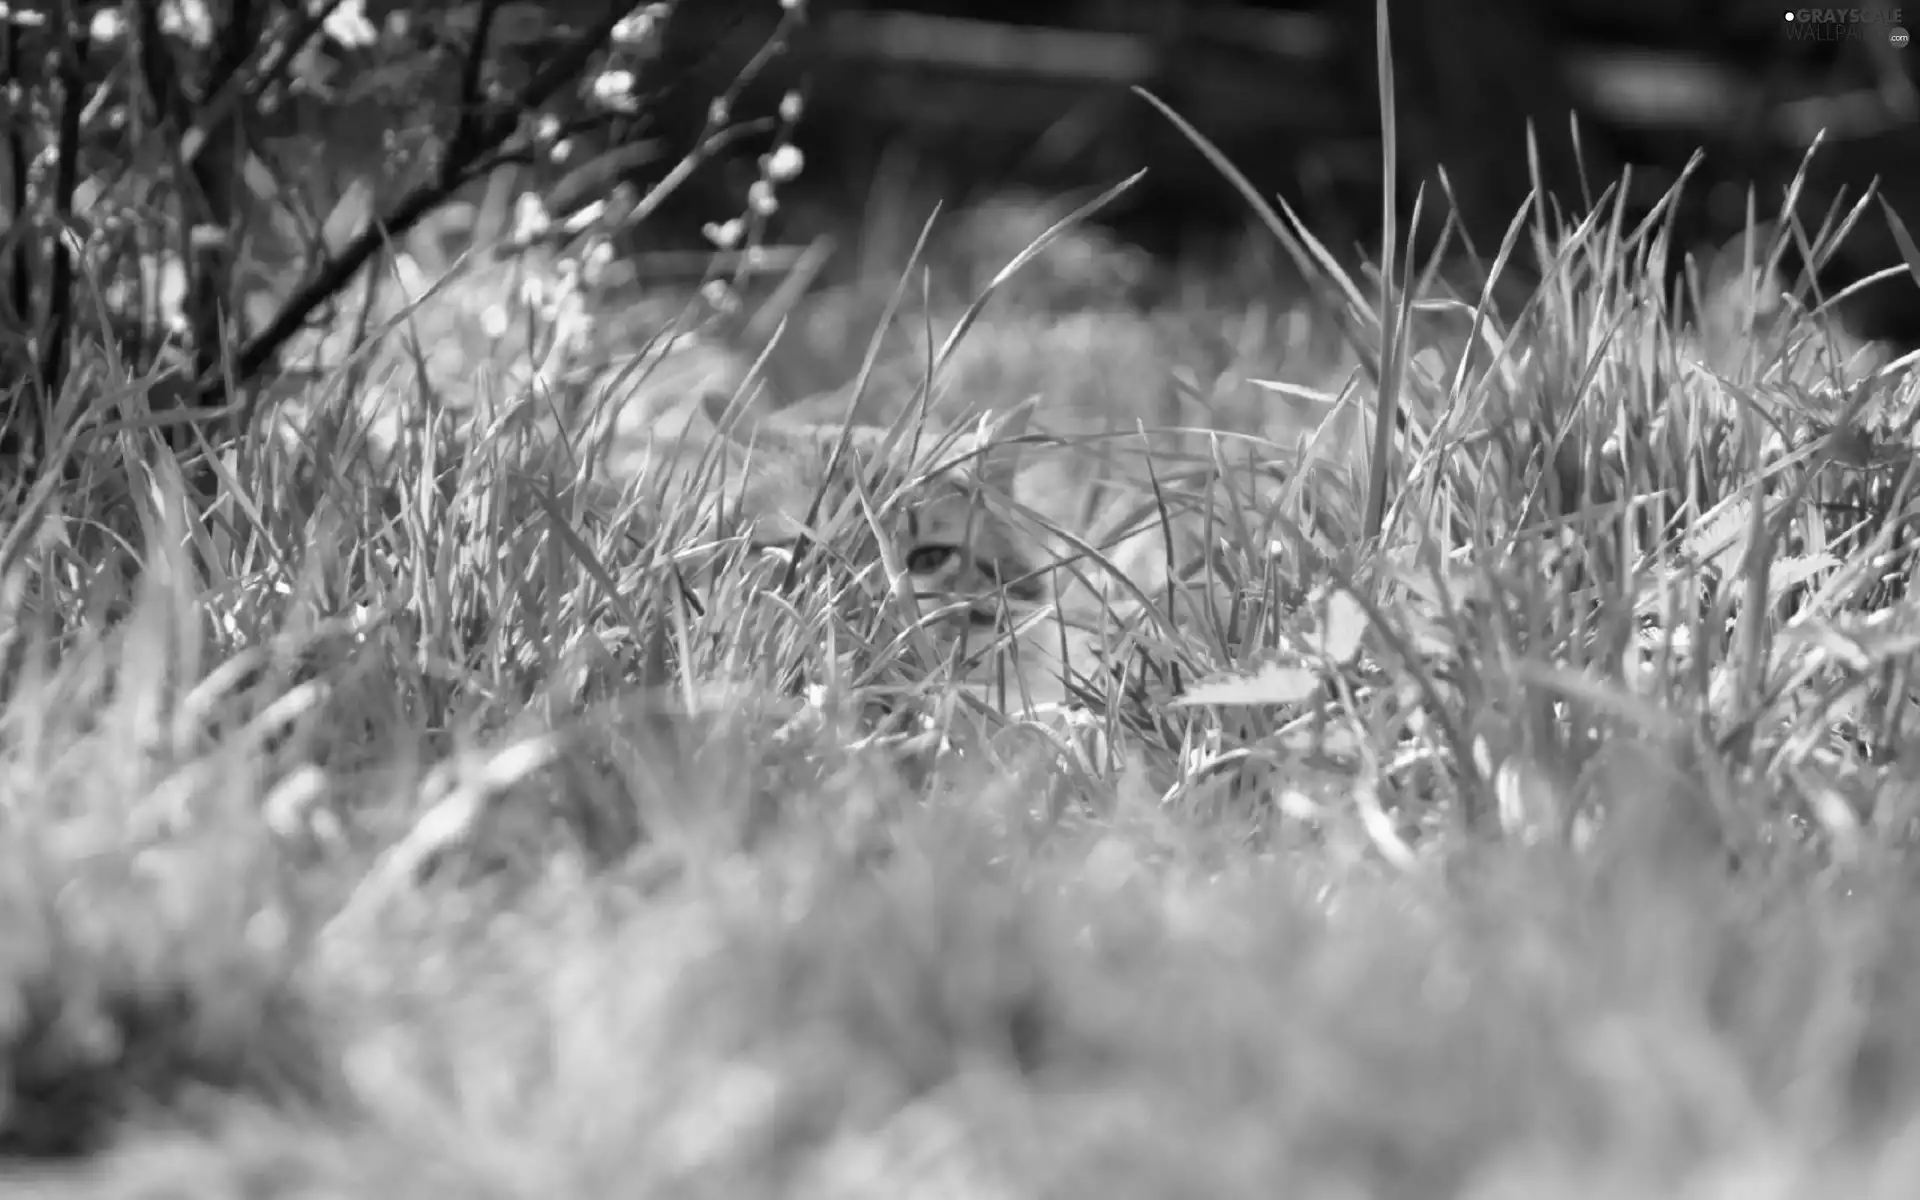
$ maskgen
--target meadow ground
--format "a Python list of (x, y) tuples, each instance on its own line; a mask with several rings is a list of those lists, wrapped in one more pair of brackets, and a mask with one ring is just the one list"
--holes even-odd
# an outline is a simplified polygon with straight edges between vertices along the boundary
[[(567, 395), (607, 394), (537, 361), (566, 315), (493, 269), (472, 269), (394, 322), (382, 356), (342, 361), (304, 389), (297, 433), (254, 437), (182, 474), (107, 361), (74, 381), (71, 478), (30, 495), (0, 545), (8, 690), (0, 728), (0, 1194), (43, 1197), (1221, 1196), (1558, 1198), (1912, 1196), (1920, 1168), (1920, 878), (1914, 870), (1909, 502), (1913, 384), (1904, 364), (1843, 368), (1813, 315), (1723, 300), (1683, 328), (1644, 269), (1659, 230), (1580, 227), (1509, 337), (1437, 292), (1336, 279), (1356, 350), (1327, 333), (1329, 312), (1202, 280), (1140, 313), (1006, 284), (961, 332), (952, 405), (1039, 403), (1024, 441), (1063, 454), (1121, 447), (1141, 469), (1088, 478), (1036, 467), (1026, 499), (1105, 496), (1043, 514), (1061, 525), (1132, 502), (1160, 551), (1130, 558), (1082, 533), (1082, 567), (1121, 580), (1078, 601), (1106, 621), (1065, 698), (1045, 707), (956, 687), (858, 545), (895, 497), (863, 493), (816, 523), (815, 553), (770, 564), (695, 487), (671, 489), (568, 440)], [(739, 355), (655, 337), (625, 380), (627, 450), (692, 396), (740, 396)], [(898, 323), (944, 334), (971, 318), (909, 297)], [(1377, 469), (1372, 432), (1391, 406), (1407, 415)], [(1105, 261), (1058, 243), (1030, 265)]]

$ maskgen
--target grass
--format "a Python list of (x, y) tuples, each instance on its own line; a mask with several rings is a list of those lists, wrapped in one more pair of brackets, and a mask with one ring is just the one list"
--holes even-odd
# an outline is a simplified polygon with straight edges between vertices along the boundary
[[(1579, 227), (1517, 221), (1514, 238), (1554, 235), (1535, 302), (1510, 325), (1383, 260), (1393, 286), (1349, 277), (1283, 213), (1264, 216), (1334, 303), (1293, 309), (1199, 280), (1151, 314), (1058, 311), (1045, 294), (928, 306), (899, 288), (900, 374), (958, 327), (946, 398), (894, 412), (904, 429), (1043, 394), (1018, 450), (1037, 490), (1013, 497), (1078, 555), (1080, 619), (1098, 634), (1066, 705), (991, 704), (955, 685), (859, 546), (907, 482), (897, 477), (812, 514), (817, 553), (769, 562), (727, 520), (721, 458), (614, 488), (555, 416), (603, 391), (626, 398), (611, 450), (632, 450), (715, 385), (744, 408), (739, 359), (657, 339), (616, 387), (558, 370), (550, 311), (479, 266), (399, 315), (375, 355), (338, 365), (303, 394), (299, 427), (204, 453), (210, 485), (186, 480), (141, 411), (149, 382), (77, 373), (67, 482), (48, 479), (13, 514), (0, 555), (7, 693), (0, 722), (0, 1178), (24, 1195), (1713, 1197), (1907, 1196), (1920, 1161), (1920, 1055), (1910, 720), (1909, 370), (1841, 374), (1818, 316), (1792, 307), (1752, 328), (1721, 277), (1704, 321), (1683, 325), (1661, 296), (1662, 226), (1630, 227), (1605, 208)], [(498, 349), (464, 373), (426, 362), (461, 337)], [(437, 414), (370, 432), (370, 411)], [(1780, 224), (1817, 250), (1845, 232)], [(485, 332), (491, 308), (511, 311), (513, 339)], [(1151, 552), (1113, 542), (1134, 520)]]

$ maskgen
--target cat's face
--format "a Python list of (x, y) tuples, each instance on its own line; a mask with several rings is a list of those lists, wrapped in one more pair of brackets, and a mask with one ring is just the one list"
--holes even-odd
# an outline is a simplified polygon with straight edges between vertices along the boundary
[(731, 432), (728, 450), (739, 479), (729, 506), (731, 522), (758, 548), (789, 553), (823, 546), (868, 581), (885, 581), (874, 565), (894, 570), (943, 656), (956, 650), (970, 666), (984, 666), (1017, 630), (1028, 630), (1047, 619), (1053, 598), (1050, 564), (1039, 540), (1020, 526), (1009, 492), (1014, 462), (1004, 423), (961, 435), (930, 428), (892, 438), (884, 428), (817, 424), (780, 415)]

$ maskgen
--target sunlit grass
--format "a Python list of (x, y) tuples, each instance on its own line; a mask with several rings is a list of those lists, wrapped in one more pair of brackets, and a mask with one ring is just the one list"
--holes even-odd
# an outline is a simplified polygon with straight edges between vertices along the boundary
[[(1056, 306), (1032, 290), (923, 309), (910, 270), (876, 284), (907, 347), (872, 373), (883, 418), (928, 438), (1038, 396), (1025, 431), (988, 448), (1022, 463), (1006, 505), (1064, 562), (1065, 702), (1027, 705), (1017, 641), (998, 698), (961, 688), (879, 562), (873, 522), (915, 482), (903, 468), (812, 514), (812, 553), (769, 555), (735, 519), (739, 464), (675, 432), (753, 406), (746, 350), (617, 334), (628, 363), (570, 372), (515, 284), (466, 275), (403, 316), (381, 354), (337, 367), (300, 397), (301, 418), (180, 471), (139, 417), (145, 387), (77, 374), (70, 473), (31, 494), (0, 544), (6, 678), (0, 744), (0, 1171), (34, 1195), (372, 1195), (1907, 1196), (1920, 1161), (1912, 822), (1908, 490), (1912, 377), (1900, 364), (1843, 364), (1819, 315), (1740, 298), (1744, 272), (1705, 279), (1712, 320), (1683, 326), (1662, 296), (1663, 225), (1521, 213), (1494, 266), (1537, 237), (1551, 267), (1524, 313), (1410, 274), (1404, 252), (1356, 279), (1288, 215), (1252, 197), (1319, 299), (1190, 288), (1152, 314)], [(424, 369), (419, 351), (486, 312), (492, 288), (526, 335), (466, 374)], [(1845, 230), (1765, 225), (1819, 253)], [(370, 434), (371, 409), (438, 414)], [(624, 399), (597, 424), (567, 408)]]

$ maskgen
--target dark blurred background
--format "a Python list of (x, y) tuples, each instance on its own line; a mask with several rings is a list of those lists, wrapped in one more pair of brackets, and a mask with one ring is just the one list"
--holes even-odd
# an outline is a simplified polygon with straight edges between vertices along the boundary
[[(810, 162), (801, 186), (852, 201), (885, 163), (909, 162), (953, 201), (1012, 184), (1050, 190), (1100, 187), (1144, 165), (1151, 174), (1109, 217), (1119, 231), (1152, 251), (1201, 253), (1247, 221), (1247, 207), (1183, 136), (1130, 89), (1148, 87), (1214, 140), (1263, 192), (1284, 194), (1328, 244), (1344, 251), (1378, 242), (1382, 175), (1374, 3), (1259, 0), (812, 0), (806, 33), (741, 107), (770, 106), (782, 89), (804, 83), (810, 104), (799, 140)], [(1682, 249), (1723, 240), (1743, 228), (1749, 188), (1762, 220), (1773, 216), (1817, 129), (1826, 134), (1796, 211), (1811, 232), (1836, 202), (1854, 202), (1871, 180), (1910, 224), (1920, 217), (1920, 168), (1910, 49), (1894, 46), (1887, 21), (1792, 27), (1775, 1), (1392, 0), (1390, 7), (1404, 220), (1416, 186), (1445, 165), (1467, 236), (1489, 255), (1529, 190), (1526, 123), (1535, 123), (1543, 182), (1570, 205), (1634, 168), (1631, 210), (1645, 212), (1697, 149), (1705, 153), (1675, 221)], [(762, 39), (778, 12), (768, 0), (697, 0), (674, 16), (669, 56), (694, 76), (721, 81)], [(1877, 285), (1847, 312), (1858, 333), (1920, 343), (1920, 305), (1911, 279)], [(1827, 293), (1901, 258), (1876, 205), (1819, 279)], [(697, 126), (709, 88), (673, 88), (691, 108), (680, 119)], [(750, 146), (739, 163), (715, 169), (729, 192), (753, 160)], [(1579, 154), (1567, 132), (1578, 117)]]

